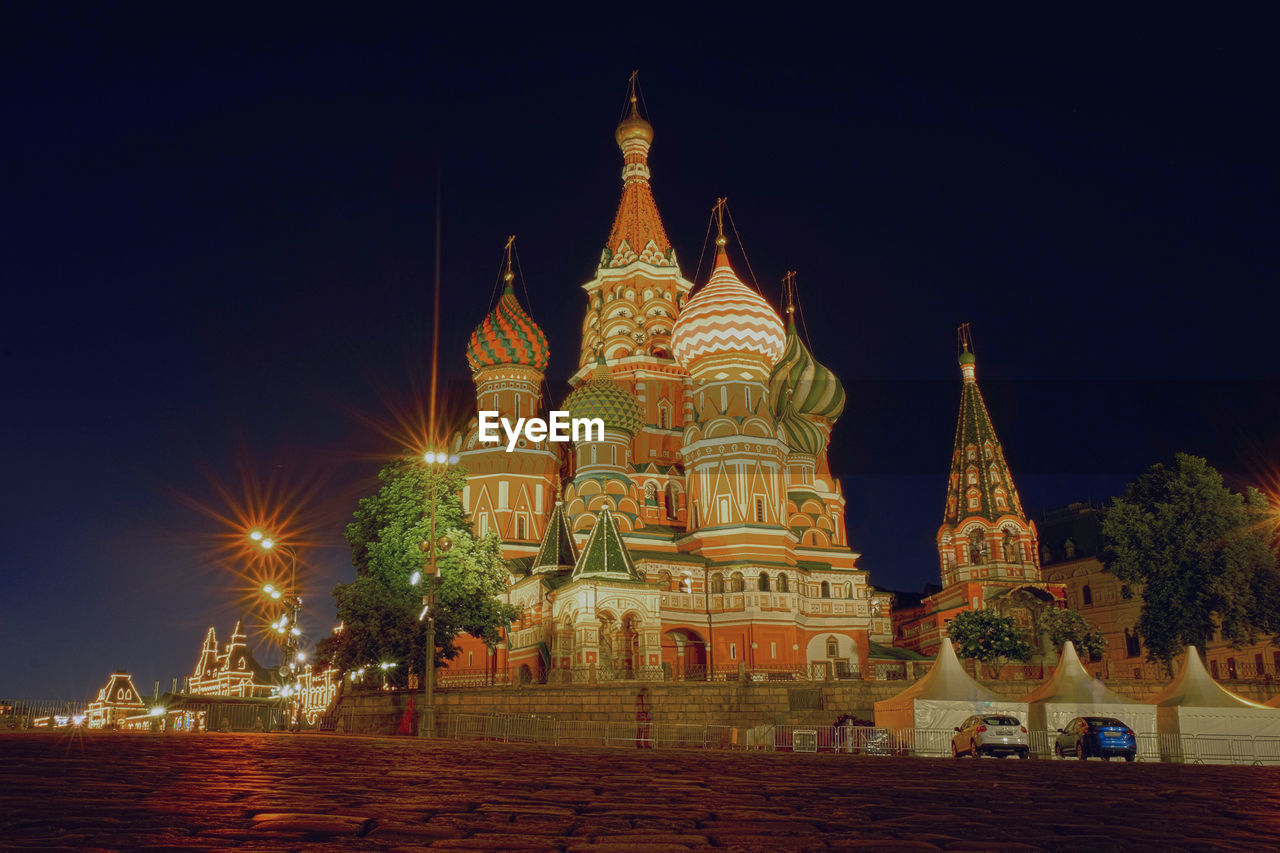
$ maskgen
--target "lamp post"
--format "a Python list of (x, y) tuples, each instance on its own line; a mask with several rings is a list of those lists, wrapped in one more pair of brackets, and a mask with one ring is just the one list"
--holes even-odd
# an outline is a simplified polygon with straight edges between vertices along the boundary
[(254, 530), (248, 535), (263, 551), (286, 554), (290, 560), (290, 582), (287, 590), (270, 583), (263, 585), (262, 592), (273, 600), (281, 602), (286, 609), (271, 625), (274, 632), (279, 635), (282, 649), (282, 662), (279, 672), (283, 682), (279, 692), (285, 701), (287, 725), (293, 731), (300, 729), (301, 715), (297, 697), (299, 690), (297, 675), (303, 656), (299, 649), (301, 630), (298, 624), (302, 599), (296, 594), (297, 554), (293, 547), (281, 544), (271, 537), (258, 530)]
[(424, 705), (419, 737), (426, 737), (435, 733), (434, 709), (435, 655), (435, 613), (437, 589), (439, 577), (437, 562), (438, 555), (448, 552), (453, 544), (445, 535), (437, 538), (436, 523), (436, 510), (439, 497), (439, 474), (449, 466), (457, 464), (459, 456), (440, 451), (428, 450), (424, 455), (424, 461), (429, 467), (428, 487), (429, 491), (427, 513), (429, 520), (429, 537), (418, 545), (427, 558), (424, 573), (415, 573), (410, 582), (416, 585), (425, 579), (423, 606), (419, 619), (426, 622), (426, 633), (423, 676), (424, 684)]

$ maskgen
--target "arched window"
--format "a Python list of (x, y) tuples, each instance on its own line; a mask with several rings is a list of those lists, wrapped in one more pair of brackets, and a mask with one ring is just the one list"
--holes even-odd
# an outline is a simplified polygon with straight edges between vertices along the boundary
[(853, 596), (852, 586), (851, 582), (846, 582), (844, 585), (843, 597), (850, 600)]
[(1075, 557), (1076, 551), (1076, 547), (1072, 539), (1068, 538), (1064, 543), (1064, 551), (1066, 558), (1070, 559)]
[(985, 562), (986, 543), (983, 533), (980, 529), (976, 529), (969, 535), (969, 543), (970, 563), (976, 565)]
[(745, 585), (743, 576), (740, 572), (736, 572), (731, 576), (730, 583), (730, 591), (735, 593), (744, 591)]
[(779, 575), (777, 583), (778, 591), (785, 593), (789, 592), (789, 582), (788, 577), (785, 573)]
[(644, 490), (646, 504), (655, 505), (657, 504), (657, 484), (651, 481), (645, 485)]
[(838, 639), (834, 636), (829, 636), (826, 641), (826, 655), (830, 658), (834, 658), (839, 656), (839, 646)]
[(666, 571), (661, 571), (658, 575), (657, 581), (660, 588), (665, 591), (671, 589), (671, 575)]
[(1089, 585), (1085, 585), (1082, 589), (1083, 604), (1087, 606), (1093, 604), (1093, 598), (1091, 588)]
[(765, 521), (765, 513), (764, 498), (756, 498), (755, 502), (756, 522), (763, 524)]
[(688, 574), (682, 576), (678, 583), (680, 593), (689, 594), (692, 592), (692, 581)]
[(711, 590), (712, 594), (723, 594), (725, 590), (724, 587), (724, 579), (722, 575), (718, 573), (711, 576)]
[(658, 426), (662, 429), (667, 429), (671, 428), (671, 404), (665, 400), (660, 400), (658, 404)]
[(831, 590), (829, 582), (825, 580), (821, 582), (820, 589), (820, 598), (831, 598)]
[(665, 493), (665, 497), (667, 517), (673, 519), (677, 517), (678, 513), (678, 508), (679, 494), (675, 485), (670, 483), (666, 486)]
[(758, 578), (758, 591), (765, 592), (770, 592), (770, 580), (768, 574), (762, 571)]
[(525, 516), (517, 516), (517, 540), (523, 540), (527, 539), (527, 522)]

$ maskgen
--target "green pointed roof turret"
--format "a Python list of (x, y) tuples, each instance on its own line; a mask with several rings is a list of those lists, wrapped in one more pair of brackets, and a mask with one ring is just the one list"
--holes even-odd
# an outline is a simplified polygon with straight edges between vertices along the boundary
[(564, 407), (569, 413), (571, 418), (599, 418), (603, 420), (606, 429), (614, 429), (633, 436), (639, 432), (643, 422), (638, 402), (629, 390), (614, 380), (603, 354), (597, 357), (597, 365), (591, 377), (576, 388), (564, 401)]
[(542, 542), (531, 567), (532, 574), (556, 574), (572, 571), (577, 561), (578, 555), (568, 524), (563, 504), (558, 500), (549, 519)]
[(977, 517), (993, 522), (1003, 516), (1011, 515), (1027, 521), (1004, 454), (976, 379), (976, 362), (967, 323), (960, 329), (961, 345), (959, 361), (963, 379), (963, 385), (948, 486), (947, 504), (944, 513), (944, 524), (956, 525), (966, 518)]
[(638, 572), (612, 517), (611, 511), (607, 507), (601, 509), (575, 566), (573, 580), (586, 579), (641, 580)]

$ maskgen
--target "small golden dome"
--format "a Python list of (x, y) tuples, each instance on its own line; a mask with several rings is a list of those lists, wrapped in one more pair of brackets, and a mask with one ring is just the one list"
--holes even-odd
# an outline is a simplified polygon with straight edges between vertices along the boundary
[(633, 99), (631, 114), (618, 125), (615, 134), (615, 138), (619, 147), (623, 146), (626, 141), (633, 139), (641, 139), (647, 144), (652, 144), (654, 132), (651, 124), (640, 116)]

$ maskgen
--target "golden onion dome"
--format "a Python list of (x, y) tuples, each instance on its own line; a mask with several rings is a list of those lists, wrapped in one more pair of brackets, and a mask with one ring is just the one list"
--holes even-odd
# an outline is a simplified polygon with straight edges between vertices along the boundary
[(652, 144), (654, 133), (652, 125), (639, 115), (635, 102), (633, 99), (631, 113), (619, 124), (615, 132), (615, 140), (621, 149), (625, 144), (628, 140), (638, 139), (647, 144)]

